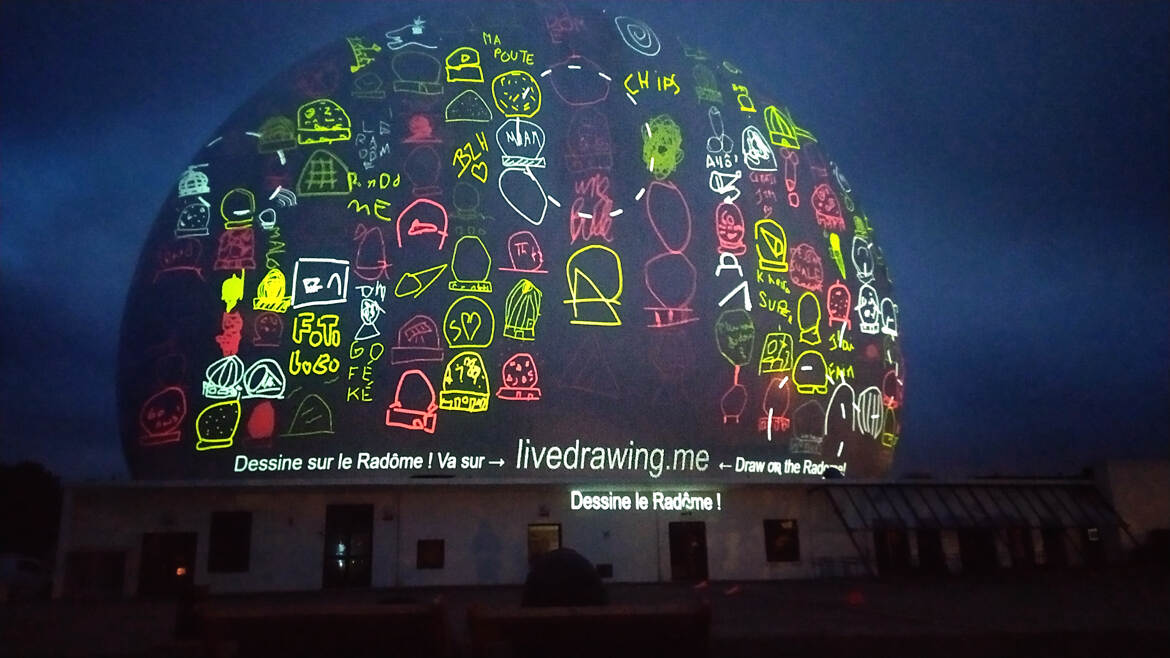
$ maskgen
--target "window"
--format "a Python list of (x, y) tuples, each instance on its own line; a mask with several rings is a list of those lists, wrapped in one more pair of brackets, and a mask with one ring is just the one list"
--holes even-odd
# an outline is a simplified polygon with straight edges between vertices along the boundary
[(529, 564), (533, 563), (540, 555), (561, 548), (561, 524), (529, 524), (528, 529), (528, 552)]
[(251, 511), (219, 511), (212, 513), (209, 546), (208, 571), (214, 573), (235, 573), (249, 571), (252, 516)]
[(796, 520), (788, 520), (766, 519), (764, 523), (764, 527), (766, 558), (768, 562), (795, 562), (800, 560), (798, 525)]
[(443, 539), (422, 539), (417, 541), (416, 554), (416, 568), (421, 569), (442, 569), (444, 566), (445, 544)]

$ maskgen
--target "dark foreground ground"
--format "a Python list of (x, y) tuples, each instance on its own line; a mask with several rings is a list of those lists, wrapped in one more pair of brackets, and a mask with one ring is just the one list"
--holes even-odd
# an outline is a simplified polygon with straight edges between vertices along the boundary
[[(992, 580), (873, 581), (869, 580), (715, 583), (700, 588), (673, 584), (612, 584), (607, 587), (612, 604), (709, 601), (712, 613), (710, 656), (965, 656), (1077, 656), (1170, 655), (1170, 590), (1165, 572), (1114, 570), (1031, 574), (1014, 578), (1000, 573)], [(175, 640), (176, 603), (134, 599), (103, 602), (49, 601), (0, 604), (0, 656), (199, 656), (204, 654), (199, 640)], [(440, 601), (444, 605), (450, 655), (470, 655), (466, 609), (471, 604), (516, 605), (522, 588), (509, 586), (325, 592), (212, 597), (213, 602), (247, 603), (250, 607), (292, 601), (374, 602), (391, 600)]]

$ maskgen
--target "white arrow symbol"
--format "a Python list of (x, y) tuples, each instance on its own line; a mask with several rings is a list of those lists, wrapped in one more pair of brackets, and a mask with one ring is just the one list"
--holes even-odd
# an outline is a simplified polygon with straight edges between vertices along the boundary
[(505, 461), (501, 458), (493, 461), (490, 461), (487, 463), (501, 467), (504, 465)]

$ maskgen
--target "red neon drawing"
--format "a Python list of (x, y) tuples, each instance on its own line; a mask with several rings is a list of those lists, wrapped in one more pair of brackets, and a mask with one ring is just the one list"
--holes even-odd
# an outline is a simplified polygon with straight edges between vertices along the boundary
[(544, 274), (548, 272), (544, 268), (544, 258), (541, 248), (534, 234), (526, 229), (514, 233), (508, 238), (507, 247), (511, 267), (503, 267), (497, 268), (501, 271), (517, 272), (531, 274)]
[(580, 32), (584, 30), (584, 23), (581, 18), (570, 14), (566, 6), (562, 3), (556, 3), (556, 13), (545, 15), (545, 24), (550, 40), (554, 44), (560, 44), (566, 35), (575, 32)]
[(851, 328), (850, 312), (852, 308), (851, 303), (851, 294), (847, 286), (838, 281), (828, 288), (826, 296), (826, 308), (828, 312), (828, 322), (830, 329), (835, 322), (844, 325), (846, 329)]
[(426, 143), (437, 143), (442, 142), (440, 138), (434, 134), (434, 121), (427, 114), (414, 114), (408, 119), (407, 126), (409, 133), (401, 142), (411, 144)]
[(822, 182), (815, 187), (811, 197), (811, 201), (816, 217), (817, 223), (823, 228), (834, 231), (845, 231), (845, 224), (837, 197), (827, 182)]
[(903, 385), (895, 370), (889, 370), (884, 376), (882, 382), (882, 399), (884, 406), (892, 409), (896, 409), (900, 407), (903, 399)]
[(593, 169), (610, 170), (613, 164), (613, 143), (606, 116), (594, 108), (584, 107), (575, 111), (570, 119), (564, 150), (565, 163), (569, 173), (578, 173)]
[[(421, 370), (413, 369), (402, 373), (397, 384), (394, 398), (386, 410), (386, 426), (396, 427), (433, 434), (435, 430), (437, 419), (437, 405), (433, 386), (425, 374)], [(409, 376), (413, 382), (407, 391), (408, 407), (403, 400), (403, 390)]]
[(238, 354), (240, 341), (242, 336), (243, 320), (238, 310), (230, 313), (224, 313), (221, 317), (221, 333), (216, 336), (215, 339), (221, 350), (224, 357)]
[(789, 251), (789, 277), (794, 284), (812, 291), (819, 291), (823, 286), (824, 277), (822, 260), (813, 247), (806, 243), (801, 243)]
[(722, 414), (722, 420), (723, 424), (739, 423), (747, 401), (747, 390), (739, 381), (741, 366), (735, 365), (733, 373), (733, 383), (722, 396), (720, 403)]
[(185, 391), (177, 386), (168, 386), (158, 391), (148, 398), (141, 407), (138, 420), (142, 433), (139, 438), (141, 445), (152, 446), (180, 441), (181, 435), (181, 425), (187, 414), (187, 404)]
[(437, 324), (428, 316), (420, 314), (412, 317), (399, 328), (397, 336), (397, 344), (391, 348), (391, 364), (398, 364), (418, 362), (443, 361), (443, 350), (440, 344)]
[(501, 375), (503, 384), (495, 395), (501, 399), (515, 401), (537, 401), (541, 399), (541, 389), (537, 386), (539, 379), (539, 374), (533, 357), (528, 353), (517, 353), (511, 357), (503, 364)]
[(323, 61), (307, 65), (297, 75), (295, 86), (303, 95), (309, 98), (318, 98), (330, 96), (339, 86), (341, 79), (341, 72), (336, 63), (331, 61)]
[(202, 243), (196, 238), (180, 238), (166, 244), (156, 253), (156, 263), (157, 269), (152, 281), (156, 283), (162, 274), (174, 272), (192, 272), (202, 280), (204, 280), (202, 269), (199, 262), (202, 254)]
[(715, 229), (718, 242), (718, 251), (739, 256), (747, 252), (744, 238), (746, 229), (743, 216), (739, 208), (733, 203), (720, 203), (715, 209)]
[(270, 400), (263, 400), (253, 408), (245, 427), (249, 438), (259, 441), (270, 439), (275, 431), (275, 409)]
[(252, 228), (240, 228), (225, 231), (219, 235), (216, 261), (213, 266), (215, 270), (247, 270), (255, 268), (254, 247), (254, 234)]
[(610, 181), (607, 174), (596, 173), (587, 178), (576, 181), (574, 185), (575, 198), (570, 208), (569, 222), (570, 244), (575, 243), (580, 237), (587, 241), (599, 237), (608, 243), (613, 241), (612, 230), (613, 219), (611, 215), (613, 207), (613, 201), (609, 194)]
[(383, 235), (380, 227), (375, 226), (367, 227), (359, 222), (355, 229), (353, 240), (357, 243), (355, 256), (352, 270), (356, 276), (366, 281), (374, 281), (384, 278), (389, 279), (387, 271), (391, 267), (386, 255), (386, 250)]
[(649, 327), (660, 328), (695, 322), (699, 319), (691, 305), (697, 285), (697, 274), (693, 264), (683, 252), (689, 245), (692, 229), (691, 214), (685, 197), (673, 182), (652, 181), (645, 192), (645, 212), (649, 222), (665, 251), (649, 259), (644, 268), (645, 285), (651, 296), (658, 302), (658, 306), (644, 307), (653, 314)]
[(408, 224), (407, 235), (412, 237), (429, 235), (433, 234), (439, 236), (437, 251), (441, 251), (448, 235), (448, 217), (447, 212), (443, 205), (430, 199), (419, 198), (407, 206), (399, 215), (396, 222), (396, 236), (399, 249), (403, 247), (403, 237), (402, 228), (404, 224)]
[(758, 431), (766, 432), (771, 424), (771, 432), (786, 431), (790, 425), (790, 419), (787, 415), (791, 399), (791, 388), (788, 384), (789, 377), (773, 377), (769, 382), (762, 399), (761, 406), (762, 412), (757, 424)]
[(797, 208), (800, 204), (799, 197), (796, 191), (796, 176), (799, 159), (795, 151), (788, 149), (782, 149), (781, 152), (785, 163), (784, 168), (785, 184), (787, 192), (787, 198), (789, 205), (793, 208)]

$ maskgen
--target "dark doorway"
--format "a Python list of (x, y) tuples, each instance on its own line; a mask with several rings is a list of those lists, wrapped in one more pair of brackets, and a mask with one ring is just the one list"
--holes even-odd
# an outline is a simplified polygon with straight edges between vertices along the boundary
[(1104, 539), (1099, 528), (1096, 527), (1082, 528), (1082, 544), (1085, 548), (1084, 554), (1086, 566), (1096, 568), (1106, 566), (1106, 552)]
[(937, 529), (924, 529), (916, 530), (919, 563), (919, 567), (923, 572), (933, 574), (944, 574), (947, 570), (945, 556), (942, 545), (941, 532)]
[(1035, 557), (1031, 529), (1027, 527), (1008, 527), (1005, 532), (1013, 568), (1020, 569), (1032, 568), (1035, 564)]
[(909, 543), (906, 531), (901, 528), (887, 527), (874, 529), (875, 555), (879, 574), (884, 576), (902, 574), (908, 572), (910, 568), (910, 558)]
[(179, 595), (190, 590), (193, 584), (197, 539), (197, 533), (171, 533), (147, 533), (143, 535), (138, 591), (140, 595), (155, 596), (168, 596)]
[(984, 574), (994, 571), (998, 565), (998, 557), (996, 549), (994, 535), (991, 530), (978, 528), (968, 528), (958, 530), (960, 555), (964, 572), (971, 574)]
[(1044, 528), (1042, 531), (1042, 539), (1045, 556), (1045, 565), (1050, 568), (1065, 568), (1068, 564), (1068, 560), (1064, 538), (1064, 530), (1061, 528)]
[(671, 580), (683, 582), (707, 580), (708, 574), (705, 522), (670, 522), (669, 529), (671, 572)]
[(328, 505), (326, 511), (326, 525), (324, 551), (323, 586), (327, 588), (368, 587), (371, 583), (372, 534), (373, 505)]

